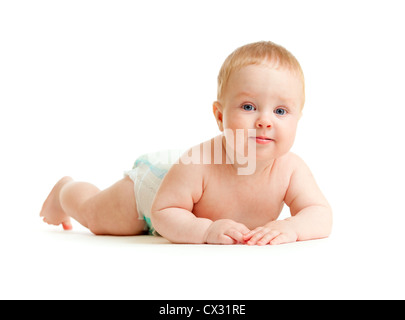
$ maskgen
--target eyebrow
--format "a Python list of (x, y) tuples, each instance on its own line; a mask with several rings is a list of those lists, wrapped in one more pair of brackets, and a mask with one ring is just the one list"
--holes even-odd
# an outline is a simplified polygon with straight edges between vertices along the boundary
[(238, 98), (243, 96), (252, 97), (250, 98), (254, 98), (257, 96), (251, 93), (246, 91), (243, 91), (239, 93), (234, 97)]
[[(245, 91), (243, 91), (239, 93), (234, 97), (238, 98), (246, 96), (252, 98), (256, 98), (256, 95), (251, 93), (252, 92)], [(290, 105), (294, 102), (290, 99), (292, 98), (287, 98), (282, 95), (277, 95), (277, 98), (282, 101), (286, 102), (287, 105)]]

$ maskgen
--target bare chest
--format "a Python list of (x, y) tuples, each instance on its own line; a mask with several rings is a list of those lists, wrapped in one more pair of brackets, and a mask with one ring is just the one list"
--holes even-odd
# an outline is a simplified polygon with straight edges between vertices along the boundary
[(232, 179), (226, 179), (223, 177), (217, 176), (210, 179), (205, 188), (202, 197), (194, 206), (193, 213), (198, 217), (204, 217), (212, 220), (225, 219), (230, 219), (244, 224), (250, 229), (261, 226), (270, 221), (277, 219), (280, 214), (284, 204), (284, 199), (288, 184), (288, 182), (277, 179), (264, 179), (259, 183), (252, 181), (239, 181)]

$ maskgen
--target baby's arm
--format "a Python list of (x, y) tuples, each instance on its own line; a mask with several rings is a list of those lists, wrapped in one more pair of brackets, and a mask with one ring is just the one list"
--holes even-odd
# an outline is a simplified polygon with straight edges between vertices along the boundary
[(245, 226), (234, 221), (227, 219), (218, 220), (214, 222), (210, 219), (200, 218), (196, 217), (192, 212), (194, 204), (199, 201), (203, 193), (203, 165), (185, 164), (180, 163), (172, 166), (162, 182), (153, 204), (151, 212), (152, 222), (155, 229), (164, 237), (174, 243), (199, 243), (232, 244), (244, 241), (242, 235), (250, 231)]
[(332, 227), (332, 212), (331, 207), (319, 188), (310, 170), (303, 160), (297, 157), (297, 164), (290, 180), (290, 184), (285, 197), (285, 203), (290, 207), (291, 217), (286, 219), (293, 227), (297, 232), (298, 240), (308, 240), (329, 237)]
[(289, 186), (285, 198), (285, 203), (290, 207), (291, 217), (284, 220), (272, 221), (267, 224), (252, 231), (244, 236), (244, 240), (249, 244), (278, 244), (300, 240), (308, 240), (322, 238), (329, 236), (332, 226), (332, 210), (316, 183), (315, 179), (304, 161), (298, 157), (294, 155), (294, 170), (291, 176)]

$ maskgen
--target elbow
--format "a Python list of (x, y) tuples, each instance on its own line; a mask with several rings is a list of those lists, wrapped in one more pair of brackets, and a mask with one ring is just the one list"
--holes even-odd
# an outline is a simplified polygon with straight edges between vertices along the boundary
[(157, 207), (155, 204), (153, 204), (150, 211), (151, 215), (151, 222), (155, 230), (159, 233), (161, 232), (159, 230), (162, 223), (162, 218), (164, 215), (162, 211), (162, 208)]
[[(305, 240), (320, 239), (329, 237), (332, 232), (333, 220), (333, 216), (332, 211), (329, 205), (315, 205), (307, 208), (300, 213), (302, 214), (298, 214), (294, 217), (286, 219), (290, 219), (295, 220), (295, 217), (299, 217), (299, 221), (298, 230), (301, 230), (298, 233), (298, 240)], [(307, 220), (307, 222), (304, 221)]]
[(159, 233), (160, 233), (160, 229), (162, 217), (162, 212), (159, 210), (152, 208), (151, 211), (151, 223), (154, 229)]
[(152, 225), (156, 226), (155, 225), (158, 219), (158, 211), (154, 210), (151, 210), (151, 219)]
[(327, 238), (331, 235), (332, 231), (332, 224), (329, 225), (325, 227), (324, 228), (323, 232), (321, 232), (319, 237), (320, 239), (323, 238)]
[(322, 221), (322, 230), (320, 239), (321, 238), (326, 238), (330, 236), (332, 232), (333, 224), (333, 215), (331, 207), (328, 205), (326, 208), (325, 212), (323, 213), (321, 221)]
[(152, 208), (151, 211), (151, 222), (154, 229), (163, 237), (169, 241), (173, 243), (183, 243), (177, 240), (177, 232), (173, 232), (173, 229), (171, 228), (170, 215), (166, 209), (159, 208), (159, 209)]

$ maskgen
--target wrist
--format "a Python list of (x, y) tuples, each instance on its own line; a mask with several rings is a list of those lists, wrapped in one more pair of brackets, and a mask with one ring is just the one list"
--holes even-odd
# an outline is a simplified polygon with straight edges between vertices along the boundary
[(208, 241), (208, 236), (210, 232), (212, 226), (214, 222), (214, 221), (207, 219), (204, 219), (209, 221), (206, 221), (205, 231), (203, 235), (202, 243), (205, 244), (209, 243), (208, 242), (207, 239)]

